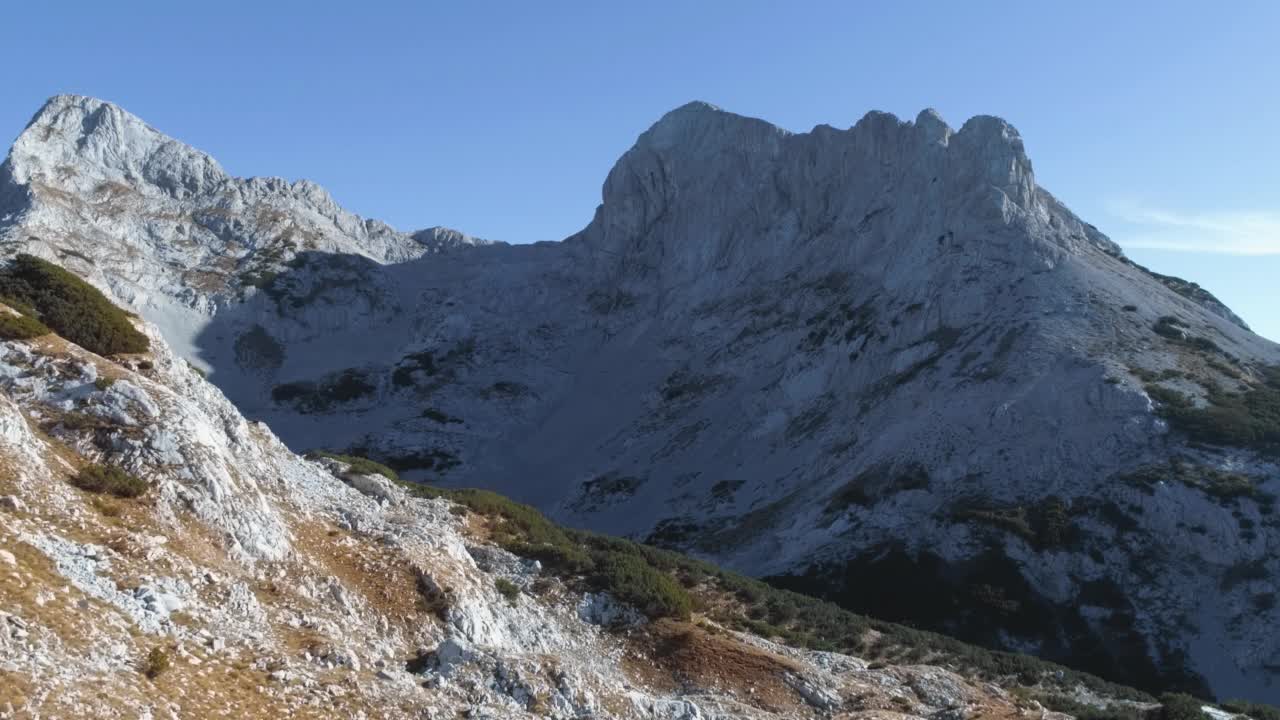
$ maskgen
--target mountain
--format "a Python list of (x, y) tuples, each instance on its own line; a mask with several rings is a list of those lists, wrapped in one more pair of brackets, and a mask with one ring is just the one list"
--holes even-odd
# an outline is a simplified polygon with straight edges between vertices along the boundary
[[(1015, 717), (1044, 707), (1109, 706), (1130, 711), (1159, 707), (1141, 694), (1025, 658), (1010, 666), (1037, 677), (1036, 687), (1015, 692), (1017, 678), (986, 675), (1001, 659), (947, 640), (825, 611), (867, 648), (863, 658), (780, 643), (753, 633), (734, 593), (768, 593), (766, 586), (615, 540), (581, 538), (585, 562), (575, 572), (515, 554), (513, 519), (545, 538), (565, 535), (530, 510), (489, 496), (442, 498), (392, 482), (393, 473), (364, 460), (296, 456), (262, 424), (248, 421), (167, 344), (153, 324), (128, 320), (150, 345), (145, 351), (103, 357), (48, 330), (15, 334), (13, 319), (37, 312), (0, 302), (0, 645), (0, 718), (193, 718), (198, 717), (515, 718), (817, 718), (892, 711), (903, 717)], [(800, 636), (806, 620), (792, 616), (773, 630)], [(776, 594), (804, 614), (817, 607)], [(691, 595), (702, 608), (691, 616)]]
[(36, 115), (0, 168), (0, 240), (5, 250), (55, 259), (135, 309), (250, 417), (267, 423), (294, 450), (322, 448), (375, 458), (415, 480), (492, 489), (538, 506), (559, 521), (679, 549), (876, 615), (958, 634), (964, 639), (1062, 660), (1127, 683), (1280, 700), (1276, 544), (1280, 534), (1273, 498), (1280, 492), (1280, 347), (1256, 336), (1231, 311), (1195, 284), (1151, 273), (1037, 184), (1018, 132), (997, 117), (975, 117), (955, 131), (929, 110), (910, 122), (873, 112), (850, 128), (795, 133), (695, 102), (665, 115), (622, 156), (605, 181), (602, 202), (587, 227), (563, 242), (505, 246), (441, 229), (407, 234), (348, 214), (312, 183), (230, 178), (213, 161), (105, 102), (58, 96)]

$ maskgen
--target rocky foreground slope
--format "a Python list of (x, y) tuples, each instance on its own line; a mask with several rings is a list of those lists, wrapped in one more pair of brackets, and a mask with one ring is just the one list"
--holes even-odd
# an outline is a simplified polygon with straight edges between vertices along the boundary
[(376, 457), (416, 479), (492, 488), (536, 504), (559, 519), (682, 549), (838, 599), (849, 606), (956, 632), (974, 640), (1065, 659), (1130, 682), (1280, 699), (1275, 495), (1280, 492), (1280, 352), (1195, 285), (1146, 272), (1037, 184), (1017, 131), (997, 118), (976, 117), (955, 131), (928, 110), (911, 123), (873, 112), (846, 131), (823, 126), (799, 135), (697, 102), (673, 111), (644, 133), (609, 174), (597, 214), (583, 231), (561, 243), (488, 245), (442, 229), (406, 234), (344, 212), (314, 184), (228, 177), (209, 157), (164, 136), (118, 108), (89, 98), (58, 97), (35, 117), (0, 168), (0, 235), (7, 249), (58, 260), (134, 307), (252, 418), (264, 420), (296, 450), (321, 447)]
[[(687, 606), (623, 603), (624, 593), (644, 594), (617, 579), (605, 591), (506, 550), (499, 539), (517, 532), (501, 516), (409, 492), (359, 463), (297, 457), (262, 424), (250, 422), (167, 345), (154, 327), (135, 320), (150, 342), (147, 351), (104, 358), (49, 332), (17, 330), (13, 320), (32, 311), (0, 303), (0, 502), (0, 718), (494, 718), (1068, 718), (1041, 705), (1132, 713), (1161, 707), (1139, 693), (1025, 659), (992, 656), (950, 641), (839, 614), (826, 639), (866, 648), (869, 659), (784, 644), (744, 631), (751, 596), (767, 588), (715, 572), (672, 556), (673, 596), (697, 598), (695, 612)], [(597, 564), (637, 553), (639, 548), (602, 539)], [(766, 634), (802, 636), (813, 629), (793, 614)], [(548, 551), (542, 540), (521, 534), (525, 555)], [(659, 572), (646, 563), (636, 577)], [(528, 518), (523, 533), (543, 526)]]

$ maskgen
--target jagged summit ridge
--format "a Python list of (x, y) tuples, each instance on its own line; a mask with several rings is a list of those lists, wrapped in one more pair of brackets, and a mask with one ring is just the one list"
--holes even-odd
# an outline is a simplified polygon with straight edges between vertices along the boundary
[(16, 140), (0, 172), (0, 236), (40, 256), (70, 264), (120, 300), (146, 311), (172, 333), (188, 334), (221, 307), (257, 290), (301, 255), (358, 255), (379, 263), (403, 261), (487, 242), (442, 227), (406, 233), (343, 209), (318, 183), (269, 177), (237, 178), (227, 174), (212, 157), (160, 132), (116, 105), (90, 97), (62, 95), (50, 99)]
[[(65, 193), (93, 197), (114, 189), (189, 201), (200, 195), (211, 197), (236, 214), (269, 198), (299, 204), (322, 215), (346, 234), (395, 234), (396, 230), (379, 221), (360, 218), (344, 210), (321, 185), (306, 179), (290, 181), (277, 177), (233, 178), (211, 156), (165, 134), (115, 104), (83, 95), (58, 95), (50, 98), (17, 138), (4, 164), (11, 182), (28, 187), (37, 185)], [(450, 247), (488, 243), (449, 228), (433, 227), (406, 234), (417, 238), (429, 252)]]
[[(646, 131), (615, 165), (605, 180), (601, 204), (593, 223), (573, 238), (599, 250), (606, 258), (623, 257), (625, 264), (655, 272), (680, 286), (706, 274), (739, 273), (750, 262), (741, 256), (772, 252), (804, 253), (814, 240), (839, 237), (833, 253), (863, 255), (878, 242), (892, 242), (899, 256), (909, 244), (925, 254), (938, 237), (958, 234), (970, 225), (975, 233), (1014, 231), (1045, 244), (1037, 249), (1017, 250), (1017, 263), (1054, 263), (1061, 254), (1100, 251), (1119, 257), (1121, 249), (1038, 187), (1019, 132), (999, 117), (975, 116), (954, 132), (933, 109), (922, 111), (914, 124), (883, 112), (871, 111), (846, 131), (823, 125), (805, 133), (791, 133), (764, 121), (734, 114), (697, 101), (670, 112)], [(749, 207), (750, 219), (727, 217)], [(735, 221), (761, 224), (747, 230)]]

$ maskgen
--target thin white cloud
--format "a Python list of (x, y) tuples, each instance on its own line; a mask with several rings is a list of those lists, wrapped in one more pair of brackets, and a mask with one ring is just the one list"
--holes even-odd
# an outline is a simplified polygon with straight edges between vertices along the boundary
[(1239, 255), (1280, 255), (1280, 212), (1268, 211), (1176, 212), (1130, 203), (1115, 203), (1108, 206), (1109, 211), (1119, 219), (1133, 226), (1130, 231), (1116, 233), (1115, 239), (1122, 247)]

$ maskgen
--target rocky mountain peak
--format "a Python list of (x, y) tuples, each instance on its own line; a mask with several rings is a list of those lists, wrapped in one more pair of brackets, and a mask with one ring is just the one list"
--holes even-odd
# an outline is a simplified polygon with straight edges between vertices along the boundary
[(981, 115), (970, 119), (963, 125), (950, 144), (961, 157), (967, 168), (980, 173), (982, 178), (1024, 208), (1030, 208), (1035, 196), (1036, 186), (1031, 162), (1027, 155), (1020, 135), (1016, 129), (1001, 118)]
[(714, 150), (734, 147), (751, 150), (754, 143), (763, 143), (768, 137), (784, 137), (790, 133), (768, 122), (729, 112), (706, 102), (694, 101), (668, 112), (637, 140), (636, 146), (655, 152), (678, 151), (683, 153)]
[[(1009, 266), (1023, 268), (1048, 261), (1045, 257), (1103, 247), (1118, 255), (1120, 250), (1038, 188), (1019, 132), (1001, 118), (976, 116), (954, 132), (935, 110), (922, 111), (913, 124), (886, 112), (871, 111), (846, 130), (821, 125), (808, 132), (792, 133), (764, 121), (731, 113), (697, 101), (671, 111), (642, 135), (608, 173), (598, 216), (578, 238), (601, 252), (607, 263), (618, 258), (627, 273), (658, 274), (677, 286), (711, 273), (735, 276), (769, 257), (772, 268), (785, 269), (779, 258), (800, 259), (820, 246), (840, 255), (869, 253), (879, 246), (894, 256), (938, 256), (942, 249), (935, 241), (967, 226), (977, 233), (1004, 233), (1011, 227), (1046, 227), (1027, 233), (1048, 242), (1035, 251), (1010, 246)], [(969, 257), (944, 252), (948, 267)]]
[(492, 241), (477, 238), (455, 229), (440, 226), (436, 226), (414, 232), (411, 237), (425, 246), (432, 252), (440, 252), (460, 248), (496, 244)]
[(925, 136), (928, 142), (935, 143), (945, 146), (954, 131), (934, 108), (926, 108), (919, 113), (915, 121), (915, 125)]
[(109, 182), (125, 183), (140, 190), (180, 198), (201, 194), (224, 183), (229, 178), (216, 161), (208, 155), (161, 133), (116, 105), (89, 97), (73, 95), (61, 95), (50, 98), (15, 141), (8, 162), (13, 179), (22, 184), (39, 183), (73, 192), (91, 192)]

